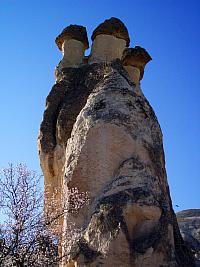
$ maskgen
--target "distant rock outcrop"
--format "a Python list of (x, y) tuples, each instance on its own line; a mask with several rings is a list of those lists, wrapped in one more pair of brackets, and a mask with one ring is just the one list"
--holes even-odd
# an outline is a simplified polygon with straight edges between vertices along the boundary
[(179, 226), (181, 233), (182, 236), (184, 240), (193, 252), (197, 261), (197, 262), (200, 267), (200, 209), (191, 209), (187, 210), (181, 211), (176, 214), (178, 221)]
[[(47, 98), (46, 108), (40, 130), (39, 141), (39, 149), (41, 165), (44, 173), (46, 194), (45, 203), (54, 203), (53, 209), (58, 209), (63, 200), (62, 195), (67, 195), (67, 213), (61, 222), (60, 228), (64, 230), (62, 244), (63, 266), (79, 267), (86, 266), (94, 267), (101, 266), (109, 267), (116, 266), (127, 267), (131, 266), (138, 267), (190, 267), (194, 266), (192, 255), (182, 239), (175, 214), (172, 207), (166, 172), (161, 129), (153, 109), (143, 94), (139, 84), (143, 77), (145, 65), (152, 59), (146, 50), (140, 47), (127, 48), (130, 42), (127, 29), (121, 21), (113, 17), (97, 27), (92, 36), (93, 43), (90, 57), (84, 57), (84, 50), (87, 46), (85, 27), (73, 25), (66, 28), (56, 41), (63, 54), (63, 58), (56, 69), (56, 82)], [(84, 37), (73, 33), (73, 26), (75, 32), (80, 28)], [(52, 202), (52, 197), (58, 201)]]

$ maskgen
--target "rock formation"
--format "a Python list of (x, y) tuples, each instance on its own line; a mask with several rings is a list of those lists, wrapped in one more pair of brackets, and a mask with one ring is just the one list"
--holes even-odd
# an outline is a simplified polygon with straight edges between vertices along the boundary
[(110, 267), (114, 266), (155, 267), (187, 267), (194, 266), (192, 255), (181, 237), (176, 218), (172, 207), (166, 173), (161, 129), (153, 109), (143, 94), (139, 84), (143, 77), (145, 65), (152, 59), (146, 50), (140, 47), (128, 48), (130, 40), (127, 29), (121, 21), (115, 18), (111, 18), (98, 26), (93, 32), (91, 53), (88, 58), (84, 56), (84, 49), (88, 47), (87, 35), (84, 27), (72, 25), (66, 28), (56, 40), (58, 46), (65, 55), (56, 68), (57, 81), (48, 96), (38, 141), (41, 165), (45, 179), (45, 198), (46, 210), (57, 211), (64, 202), (67, 211), (59, 224), (62, 231), (62, 244), (63, 266), (87, 266), (94, 267), (101, 266)]
[(188, 209), (190, 210), (185, 210), (177, 213), (177, 218), (181, 233), (182, 236), (184, 240), (190, 248), (193, 253), (194, 253), (197, 263), (198, 266), (200, 266), (200, 209)]

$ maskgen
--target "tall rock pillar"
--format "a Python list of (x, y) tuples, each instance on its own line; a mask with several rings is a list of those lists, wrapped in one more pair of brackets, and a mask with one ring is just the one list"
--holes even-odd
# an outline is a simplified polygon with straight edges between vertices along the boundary
[[(62, 244), (63, 266), (78, 267), (88, 266), (93, 267), (101, 266), (110, 267), (114, 266), (133, 267), (190, 267), (194, 266), (192, 257), (181, 236), (171, 202), (165, 167), (162, 134), (157, 118), (151, 106), (140, 89), (140, 82), (143, 78), (145, 65), (152, 59), (146, 50), (140, 47), (128, 48), (130, 42), (127, 27), (118, 19), (112, 18), (97, 26), (92, 36), (93, 43), (88, 62), (84, 60), (75, 66), (64, 65), (60, 64), (59, 78), (47, 98), (47, 104), (40, 130), (39, 143), (40, 159), (45, 178), (45, 185), (59, 189), (65, 197), (62, 201), (66, 201), (66, 211), (62, 224), (63, 243)], [(74, 54), (81, 50), (75, 45), (73, 59), (79, 57)], [(51, 200), (52, 195), (46, 195), (46, 201)]]

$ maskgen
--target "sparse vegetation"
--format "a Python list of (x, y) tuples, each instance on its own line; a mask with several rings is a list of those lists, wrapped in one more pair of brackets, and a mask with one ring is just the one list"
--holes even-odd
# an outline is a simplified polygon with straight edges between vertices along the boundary
[(44, 199), (41, 181), (41, 177), (34, 172), (29, 170), (25, 165), (21, 164), (14, 167), (11, 163), (8, 168), (4, 168), (1, 172), (0, 179), (0, 213), (1, 217), (0, 224), (0, 266), (5, 267), (20, 267), (24, 266), (29, 267), (39, 267), (58, 266), (58, 263), (64, 258), (68, 258), (68, 248), (63, 256), (58, 251), (61, 246), (63, 234), (65, 241), (63, 246), (71, 248), (76, 241), (80, 238), (80, 233), (81, 229), (76, 229), (72, 223), (64, 232), (61, 226), (64, 214), (71, 213), (76, 213), (85, 205), (90, 201), (87, 193), (79, 192), (77, 188), (72, 188), (66, 192), (62, 198), (60, 208), (55, 209), (58, 205), (58, 198), (53, 196), (50, 203), (45, 203), (45, 210), (44, 207)]
[(58, 238), (50, 232), (48, 226), (55, 221), (54, 218), (47, 220), (45, 220), (43, 209), (43, 194), (41, 190), (40, 181), (41, 178), (33, 172), (29, 170), (25, 165), (20, 164), (17, 166), (9, 165), (9, 167), (2, 170), (0, 180), (0, 211), (1, 215), (0, 234), (0, 266), (18, 266), (16, 267), (25, 266), (54, 266), (55, 263), (59, 261), (58, 250)]

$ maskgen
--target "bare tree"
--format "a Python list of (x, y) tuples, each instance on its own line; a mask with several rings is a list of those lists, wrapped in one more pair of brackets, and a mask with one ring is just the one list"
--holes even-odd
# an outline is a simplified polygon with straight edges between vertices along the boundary
[[(20, 164), (14, 167), (11, 163), (8, 168), (4, 168), (0, 174), (0, 266), (20, 267), (22, 266), (35, 267), (56, 266), (63, 261), (64, 263), (68, 258), (70, 251), (81, 237), (81, 229), (76, 229), (72, 222), (68, 224), (67, 228), (63, 229), (62, 225), (64, 216), (68, 216), (69, 213), (79, 213), (77, 212), (90, 202), (88, 192), (79, 192), (78, 188), (67, 189), (63, 192), (54, 192), (48, 202), (46, 200), (44, 210), (44, 194), (42, 189), (41, 178), (35, 172), (31, 171), (24, 165)], [(46, 188), (45, 193), (52, 190), (52, 188)], [(64, 249), (61, 256), (61, 247)]]
[[(49, 231), (49, 226), (52, 222), (56, 223), (54, 218), (46, 220), (44, 219), (43, 206), (43, 194), (41, 190), (40, 177), (33, 172), (27, 169), (25, 165), (20, 164), (15, 167), (13, 165), (9, 165), (9, 167), (2, 170), (0, 180), (0, 214), (1, 218), (0, 229), (0, 266), (54, 266), (60, 260), (58, 254), (58, 238)], [(56, 219), (60, 216), (56, 215)]]

